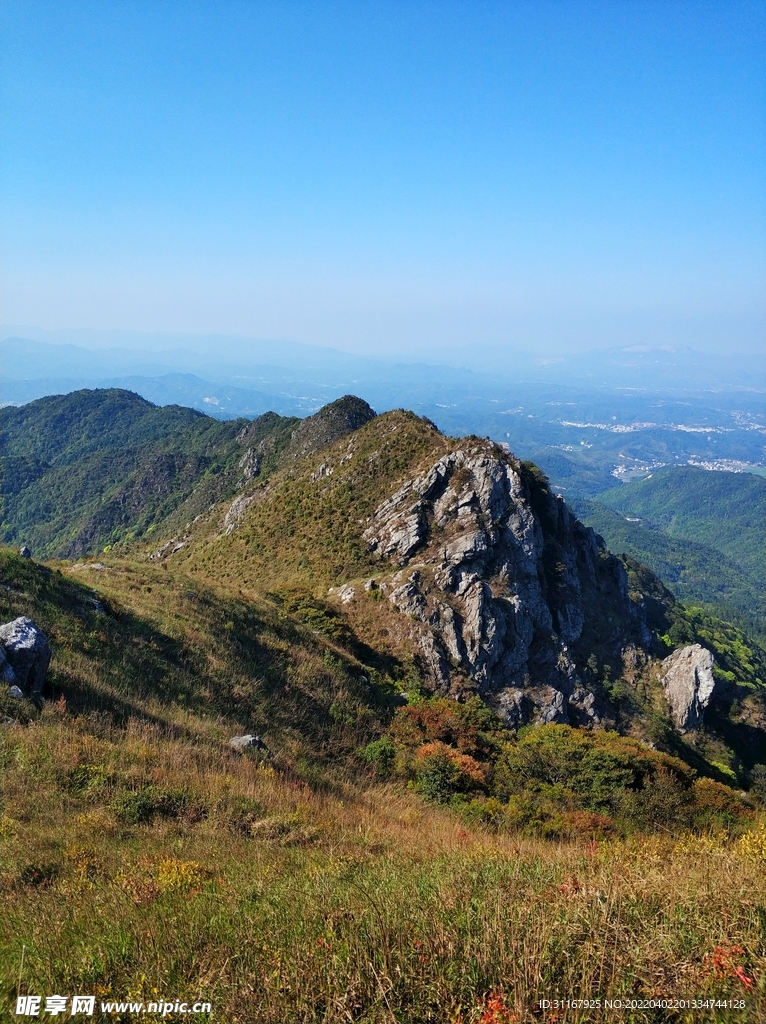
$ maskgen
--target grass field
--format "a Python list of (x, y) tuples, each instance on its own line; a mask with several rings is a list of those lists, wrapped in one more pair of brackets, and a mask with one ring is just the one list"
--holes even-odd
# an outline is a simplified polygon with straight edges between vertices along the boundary
[(192, 741), (146, 721), (130, 720), (123, 730), (106, 726), (98, 715), (74, 719), (55, 704), (34, 725), (4, 730), (2, 985), (8, 1005), (20, 988), (33, 993), (88, 992), (104, 999), (188, 998), (211, 1001), (216, 1021), (584, 1021), (601, 1019), (594, 1010), (539, 1013), (538, 1001), (547, 998), (745, 998), (748, 1012), (630, 1013), (629, 1020), (757, 1020), (766, 1007), (766, 834), (762, 825), (741, 836), (635, 836), (626, 841), (557, 843), (467, 829), (456, 817), (394, 787), (343, 785), (317, 788), (205, 740)]
[[(212, 1003), (210, 1019), (223, 1024), (456, 1022), (758, 1021), (766, 1014), (766, 833), (755, 809), (736, 832), (666, 830), (611, 839), (545, 840), (505, 827), (484, 830), (449, 808), (428, 802), (403, 782), (375, 783), (359, 752), (389, 726), (400, 665), (363, 665), (339, 622), (249, 592), (233, 593), (157, 565), (106, 559), (104, 569), (37, 565), (0, 552), (2, 619), (31, 614), (51, 638), (53, 698), (40, 710), (30, 703), (0, 699), (2, 788), (0, 827), (0, 1016), (13, 1021), (17, 995), (92, 994), (100, 1001), (200, 1000)], [(744, 1008), (612, 1009), (540, 1007), (553, 999), (744, 1000)], [(268, 759), (241, 756), (227, 746), (227, 738), (241, 731), (261, 732), (274, 754)], [(99, 1019), (149, 1020), (125, 1010)]]

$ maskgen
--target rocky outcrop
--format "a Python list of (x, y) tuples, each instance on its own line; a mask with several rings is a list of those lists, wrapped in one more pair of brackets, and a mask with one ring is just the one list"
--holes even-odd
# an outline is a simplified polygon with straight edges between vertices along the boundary
[(261, 469), (262, 461), (261, 457), (253, 447), (249, 447), (238, 462), (236, 467), (243, 473), (237, 483), (237, 487), (241, 488), (248, 482), (259, 475)]
[(376, 412), (364, 401), (354, 396), (348, 395), (325, 406), (314, 415), (302, 421), (293, 433), (286, 454), (288, 459), (305, 458), (363, 426), (376, 417)]
[(20, 617), (12, 621), (0, 626), (0, 671), (4, 682), (10, 686), (15, 686), (35, 697), (41, 697), (51, 656), (51, 651), (47, 639), (30, 618)]
[(702, 723), (704, 712), (714, 695), (716, 684), (713, 672), (714, 658), (712, 653), (697, 643), (676, 651), (662, 662), (661, 679), (670, 710), (673, 723), (680, 732), (686, 732), (699, 728)]
[(630, 599), (623, 563), (606, 552), (600, 539), (576, 520), (561, 497), (551, 494), (543, 477), (488, 441), (475, 443), (445, 455), (420, 477), (408, 481), (378, 507), (363, 535), (369, 550), (382, 559), (396, 563), (401, 570), (378, 582), (391, 603), (411, 620), (411, 631), (425, 673), (437, 691), (455, 696), (472, 687), (512, 725), (532, 721), (597, 724), (610, 717), (609, 705), (596, 683), (586, 687), (576, 667), (589, 629), (618, 654), (628, 644), (639, 647), (650, 641), (641, 606)]

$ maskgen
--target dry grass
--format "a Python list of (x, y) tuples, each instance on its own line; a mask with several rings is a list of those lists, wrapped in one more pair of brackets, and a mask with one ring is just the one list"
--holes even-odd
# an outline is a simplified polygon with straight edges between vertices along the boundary
[[(601, 1019), (596, 1011), (566, 1010), (554, 1017), (538, 1010), (542, 998), (667, 997), (746, 998), (748, 1011), (630, 1011), (618, 1020), (758, 1021), (766, 1012), (766, 842), (757, 830), (744, 839), (648, 837), (605, 843), (556, 843), (472, 830), (446, 810), (426, 804), (405, 787), (366, 785), (355, 772), (354, 752), (386, 709), (359, 680), (359, 663), (333, 641), (298, 623), (277, 603), (190, 583), (172, 570), (114, 562), (109, 568), (58, 575), (4, 556), (0, 614), (33, 614), (54, 641), (53, 677), (67, 699), (47, 704), (42, 714), (15, 706), (20, 724), (0, 729), (1, 810), (0, 825), (0, 1019), (11, 1019), (16, 993), (89, 993), (107, 999), (174, 997), (210, 1000), (220, 1024), (429, 1022), (588, 1021)], [(279, 755), (267, 765), (233, 753), (224, 739), (240, 728), (264, 732)], [(113, 614), (97, 615), (87, 603), (94, 586)]]
[[(22, 948), (26, 948), (22, 987), (31, 992), (89, 991), (107, 998), (151, 998), (165, 993), (211, 999), (218, 1021), (477, 1021), (491, 992), (500, 992), (518, 1021), (549, 1019), (535, 1012), (537, 1000), (565, 994), (574, 997), (747, 997), (750, 1014), (631, 1015), (632, 1020), (755, 1020), (765, 1007), (766, 848), (756, 832), (747, 842), (688, 837), (682, 841), (653, 837), (601, 844), (558, 844), (468, 831), (452, 816), (396, 788), (350, 786), (322, 794), (212, 743), (175, 738), (158, 727), (133, 721), (123, 730), (49, 709), (39, 722), (4, 732), (2, 985), (8, 996), (15, 994)], [(147, 788), (186, 796), (172, 815), (137, 824), (120, 819), (120, 794)], [(557, 1021), (598, 1020), (597, 1014), (567, 1011)]]

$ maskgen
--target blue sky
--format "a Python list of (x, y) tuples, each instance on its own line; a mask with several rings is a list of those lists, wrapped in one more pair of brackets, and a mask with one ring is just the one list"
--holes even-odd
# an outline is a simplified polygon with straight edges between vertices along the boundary
[(11, 324), (232, 334), (291, 339), (372, 354), (449, 358), (525, 351), (545, 355), (619, 344), (688, 344), (706, 350), (753, 351), (763, 344), (766, 196), (766, 10), (760, 2), (615, 0), (607, 2), (271, 2), (93, 2), (6, 0), (0, 9), (3, 135), (1, 164), (3, 321)]

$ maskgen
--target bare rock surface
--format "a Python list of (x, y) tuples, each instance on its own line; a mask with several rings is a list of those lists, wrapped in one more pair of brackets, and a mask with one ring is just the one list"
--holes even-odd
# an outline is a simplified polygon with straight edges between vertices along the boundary
[(269, 749), (260, 736), (251, 734), (246, 734), (233, 737), (228, 741), (230, 747), (242, 753), (246, 751), (267, 755), (271, 754)]
[(662, 682), (674, 724), (681, 733), (697, 729), (701, 725), (705, 709), (710, 702), (715, 691), (716, 683), (713, 672), (714, 658), (712, 653), (697, 643), (677, 650), (662, 662)]
[(41, 696), (51, 656), (51, 651), (46, 637), (30, 618), (20, 617), (0, 626), (0, 671), (4, 682), (10, 686), (15, 686), (33, 696)]
[[(577, 670), (577, 645), (584, 642), (589, 620), (617, 654), (628, 643), (639, 649), (650, 640), (641, 604), (630, 599), (623, 563), (607, 553), (601, 540), (574, 517), (562, 498), (549, 492), (544, 480), (535, 479), (511, 456), (489, 441), (473, 441), (439, 459), (422, 476), (408, 481), (378, 506), (362, 535), (371, 554), (400, 568), (379, 585), (392, 604), (411, 620), (411, 632), (424, 670), (434, 688), (446, 695), (473, 688), (512, 725), (533, 721), (599, 725), (610, 717), (608, 702), (596, 683), (587, 688)], [(595, 624), (594, 609), (603, 617)]]

